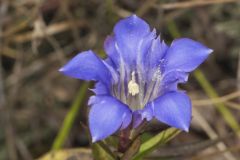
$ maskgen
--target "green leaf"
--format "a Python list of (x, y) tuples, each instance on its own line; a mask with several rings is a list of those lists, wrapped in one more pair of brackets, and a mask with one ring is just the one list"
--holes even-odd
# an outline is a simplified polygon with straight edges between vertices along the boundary
[(134, 160), (138, 160), (150, 153), (155, 149), (161, 145), (165, 144), (167, 142), (173, 138), (181, 132), (180, 130), (174, 128), (170, 128), (168, 129), (163, 131), (158, 134), (152, 138), (143, 143), (140, 147), (139, 152), (140, 153), (137, 153), (133, 159)]

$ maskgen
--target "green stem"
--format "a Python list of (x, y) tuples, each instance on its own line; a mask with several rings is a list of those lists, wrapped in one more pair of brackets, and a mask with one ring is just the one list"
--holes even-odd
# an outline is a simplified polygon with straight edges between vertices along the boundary
[(60, 149), (63, 145), (66, 139), (69, 134), (70, 130), (72, 127), (75, 119), (83, 101), (86, 94), (86, 90), (88, 89), (89, 85), (88, 83), (84, 83), (79, 91), (77, 96), (72, 105), (69, 112), (67, 114), (63, 122), (63, 124), (57, 136), (54, 141), (52, 146), (52, 150), (56, 150)]

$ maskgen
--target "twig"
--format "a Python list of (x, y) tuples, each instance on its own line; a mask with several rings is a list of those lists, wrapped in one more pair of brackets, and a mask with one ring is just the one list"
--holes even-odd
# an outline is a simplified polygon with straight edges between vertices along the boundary
[(165, 4), (153, 5), (154, 8), (160, 8), (165, 10), (176, 9), (180, 9), (196, 7), (204, 6), (208, 5), (221, 4), (226, 3), (239, 2), (239, 0), (197, 0), (193, 1), (189, 1), (181, 2), (169, 3)]
[[(180, 9), (196, 7), (208, 5), (221, 4), (226, 3), (230, 3), (237, 2), (240, 0), (194, 0), (196, 1), (179, 2), (163, 4), (156, 5), (155, 3), (145, 2), (149, 5), (142, 7), (142, 9), (137, 11), (137, 14), (143, 15), (145, 13), (151, 8), (166, 10), (175, 9)], [(115, 13), (121, 17), (126, 17), (131, 15), (133, 13), (129, 11), (119, 7), (115, 5), (113, 7), (115, 11)]]
[(236, 92), (231, 93), (227, 95), (221, 97), (215, 98), (204, 100), (193, 100), (192, 103), (194, 106), (202, 106), (211, 105), (219, 103), (223, 103), (228, 101), (232, 99), (240, 97), (240, 91), (236, 91)]
[(193, 160), (198, 160), (209, 159), (213, 159), (210, 157), (219, 156), (221, 154), (223, 154), (230, 151), (232, 152), (236, 152), (240, 150), (240, 145), (238, 145), (236, 146), (227, 148), (227, 149), (222, 151), (218, 151), (213, 153), (202, 155), (200, 155), (196, 157), (190, 158)]
[(153, 5), (156, 3), (156, 0), (147, 0), (149, 1), (145, 1), (145, 2), (136, 12), (138, 16), (141, 16), (145, 14), (151, 7)]
[[(61, 22), (50, 25), (45, 28), (45, 31), (46, 35), (53, 35), (58, 33), (61, 32), (68, 30), (68, 29), (72, 27), (70, 26), (76, 24), (78, 28), (79, 27), (87, 26), (87, 22), (82, 20), (77, 22), (67, 21)], [(21, 43), (25, 42), (30, 41), (34, 38), (44, 38), (44, 35), (34, 35), (34, 32), (32, 31), (29, 32), (21, 34), (18, 34), (14, 36), (8, 37), (10, 42), (11, 41), (17, 43)]]
[(236, 109), (240, 110), (240, 104), (239, 104), (232, 102), (225, 102), (226, 105), (234, 109)]

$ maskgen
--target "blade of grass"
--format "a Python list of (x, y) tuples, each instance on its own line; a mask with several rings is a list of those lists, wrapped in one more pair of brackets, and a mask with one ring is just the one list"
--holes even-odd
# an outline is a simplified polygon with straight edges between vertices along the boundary
[(66, 139), (69, 134), (70, 130), (72, 127), (74, 121), (78, 112), (78, 111), (82, 105), (81, 105), (83, 101), (86, 94), (86, 90), (88, 89), (89, 85), (89, 83), (84, 83), (78, 93), (72, 105), (63, 122), (63, 124), (57, 136), (54, 141), (52, 146), (52, 150), (56, 150), (60, 149), (63, 145)]
[[(218, 110), (228, 125), (237, 133), (239, 129), (239, 125), (237, 121), (232, 114), (228, 108), (222, 103), (216, 103), (215, 105), (217, 110)], [(209, 82), (201, 70), (200, 71), (199, 69), (194, 72), (194, 76), (203, 89), (210, 98), (217, 98), (219, 97), (217, 93), (213, 87)], [(168, 26), (169, 26), (168, 29), (173, 38), (178, 37), (181, 35), (177, 28), (175, 23), (173, 21), (169, 21)]]
[(168, 129), (163, 131), (158, 134), (145, 142), (140, 146), (139, 153), (138, 153), (134, 156), (133, 160), (139, 160), (145, 156), (150, 153), (156, 148), (163, 144), (164, 144), (173, 138), (181, 132), (180, 130), (174, 128), (170, 128)]

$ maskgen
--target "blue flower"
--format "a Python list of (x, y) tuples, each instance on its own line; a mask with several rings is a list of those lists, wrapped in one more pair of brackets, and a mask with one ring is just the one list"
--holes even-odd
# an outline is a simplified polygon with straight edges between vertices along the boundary
[(91, 107), (89, 115), (89, 124), (93, 142), (104, 139), (119, 130), (124, 129), (129, 126), (134, 128), (138, 126), (144, 119), (148, 121), (154, 118), (168, 125), (185, 131), (189, 130), (191, 118), (191, 102), (189, 98), (183, 91), (179, 91), (177, 87), (178, 83), (186, 83), (189, 73), (198, 67), (208, 56), (213, 51), (200, 43), (187, 38), (182, 38), (174, 40), (170, 46), (165, 44), (156, 33), (155, 28), (151, 32), (149, 26), (146, 22), (135, 15), (133, 15), (119, 21), (114, 28), (114, 34), (105, 39), (104, 48), (108, 56), (105, 60), (101, 59), (91, 50), (80, 53), (59, 70), (64, 74), (71, 77), (91, 81), (96, 81), (95, 88), (91, 90), (96, 94), (89, 99), (89, 104)]

